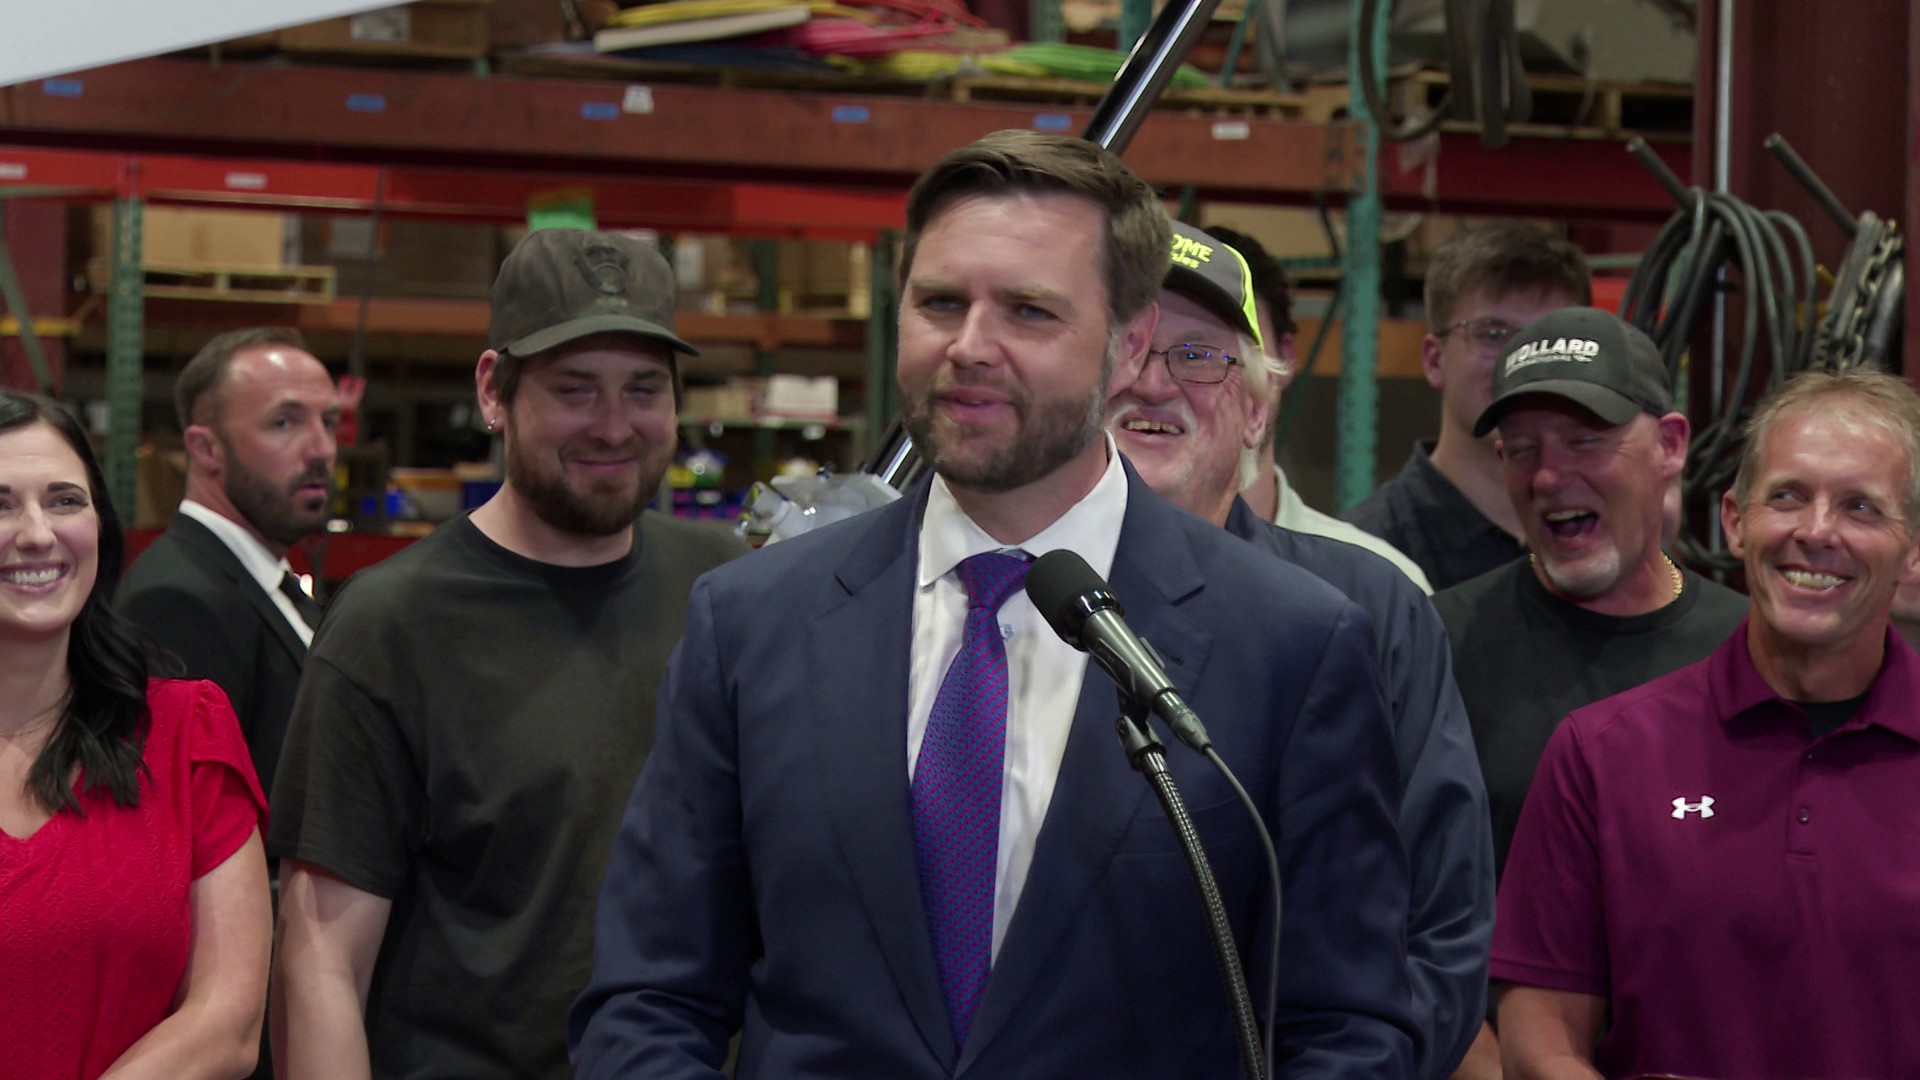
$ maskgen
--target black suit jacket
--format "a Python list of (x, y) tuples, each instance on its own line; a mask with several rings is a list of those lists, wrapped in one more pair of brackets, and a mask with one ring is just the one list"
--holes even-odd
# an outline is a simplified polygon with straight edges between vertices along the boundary
[(262, 788), (270, 794), (272, 777), (279, 758), (307, 650), (274, 602), (219, 537), (190, 516), (177, 513), (171, 525), (136, 561), (122, 586), (119, 608), (159, 646), (170, 667), (165, 674), (212, 680), (226, 692), (237, 714)]
[[(717, 1080), (732, 1032), (744, 1028), (736, 1075), (746, 1080), (1033, 1080), (1059, 1078), (1219, 1080), (1240, 1075), (1229, 1011), (1206, 936), (1203, 912), (1168, 823), (1115, 740), (1116, 690), (1101, 672), (1089, 669), (1029, 874), (964, 1048), (953, 1042), (916, 875), (905, 752), (917, 545), (926, 487), (896, 503), (730, 562), (695, 583), (684, 635), (662, 685), (656, 740), (615, 844), (598, 911), (592, 981), (569, 1018), (576, 1073), (583, 1080)], [(1169, 674), (1269, 820), (1286, 880), (1279, 997), (1279, 1078), (1394, 1080), (1411, 1076), (1415, 1051), (1405, 959), (1407, 868), (1395, 824), (1400, 784), (1368, 617), (1327, 584), (1162, 501), (1129, 470), (1128, 504), (1110, 577), (1132, 626), (1169, 656)], [(1234, 794), (1200, 757), (1176, 746), (1168, 757), (1211, 858), (1256, 999), (1265, 1002), (1270, 893), (1255, 834)]]

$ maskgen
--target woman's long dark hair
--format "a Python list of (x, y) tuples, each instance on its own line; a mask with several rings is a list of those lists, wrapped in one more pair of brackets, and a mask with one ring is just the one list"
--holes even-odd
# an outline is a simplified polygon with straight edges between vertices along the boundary
[(82, 811), (71, 779), (78, 766), (81, 793), (105, 789), (120, 806), (136, 805), (144, 742), (151, 720), (147, 702), (148, 658), (131, 628), (112, 606), (125, 557), (125, 538), (107, 490), (105, 478), (83, 427), (71, 412), (49, 399), (0, 389), (0, 433), (44, 422), (61, 435), (83, 462), (100, 527), (95, 583), (71, 628), (67, 662), (71, 685), (54, 733), (31, 766), (27, 781), (29, 792), (51, 812)]

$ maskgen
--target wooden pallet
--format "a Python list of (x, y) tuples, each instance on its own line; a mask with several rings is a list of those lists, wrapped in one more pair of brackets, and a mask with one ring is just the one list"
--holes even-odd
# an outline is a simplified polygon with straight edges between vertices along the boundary
[[(886, 75), (773, 68), (724, 67), (637, 60), (615, 56), (586, 56), (525, 53), (501, 55), (499, 63), (502, 72), (526, 76), (579, 78), (824, 93), (908, 96), (965, 103), (976, 102), (1052, 104), (1085, 107), (1093, 105), (1109, 88), (1110, 84), (1058, 78), (960, 74), (925, 80)], [(1202, 113), (1265, 119), (1296, 118), (1305, 111), (1305, 97), (1264, 90), (1204, 89), (1166, 91), (1159, 106)]]
[[(1657, 139), (1690, 137), (1693, 120), (1693, 87), (1684, 84), (1592, 82), (1573, 75), (1531, 74), (1527, 77), (1532, 99), (1531, 118), (1525, 123), (1508, 126), (1515, 135), (1614, 138), (1631, 133)], [(1451, 79), (1445, 71), (1421, 70), (1390, 79), (1388, 101), (1397, 118), (1424, 114), (1444, 99)], [(1322, 123), (1347, 115), (1350, 89), (1343, 82), (1311, 85), (1302, 93), (1304, 117)], [(1470, 122), (1446, 121), (1441, 130), (1475, 131), (1478, 127)]]
[[(1068, 79), (1009, 76), (961, 76), (950, 77), (933, 84), (939, 95), (960, 103), (981, 100), (1055, 103), (1091, 107), (1110, 89), (1110, 84)], [(1304, 115), (1305, 97), (1268, 90), (1209, 88), (1165, 90), (1160, 97), (1158, 107), (1264, 119), (1293, 119)]]
[[(226, 267), (171, 265), (147, 265), (142, 267), (143, 293), (147, 298), (162, 298), (240, 302), (330, 304), (336, 297), (336, 269), (330, 266), (266, 267)], [(105, 259), (94, 259), (89, 262), (89, 279), (96, 292), (107, 292), (111, 287), (111, 266)]]

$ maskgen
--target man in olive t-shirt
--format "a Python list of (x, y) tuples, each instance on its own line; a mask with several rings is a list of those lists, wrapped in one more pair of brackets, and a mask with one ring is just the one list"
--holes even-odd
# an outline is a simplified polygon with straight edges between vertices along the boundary
[(489, 343), (475, 374), (487, 428), (505, 431), (507, 481), (488, 503), (347, 583), (316, 634), (296, 703), (274, 796), (268, 848), (285, 861), (271, 1018), (279, 1076), (561, 1080), (568, 1075), (564, 1014), (590, 975), (593, 908), (622, 811), (650, 747), (659, 681), (682, 629), (693, 580), (745, 550), (722, 531), (643, 512), (676, 448), (676, 351), (692, 351), (672, 331), (672, 271), (652, 247), (618, 234), (549, 229), (531, 234), (508, 256), (494, 288)]

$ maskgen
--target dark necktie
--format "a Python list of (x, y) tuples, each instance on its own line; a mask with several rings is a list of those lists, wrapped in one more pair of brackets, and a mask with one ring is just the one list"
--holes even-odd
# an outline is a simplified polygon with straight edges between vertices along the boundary
[(985, 552), (962, 561), (956, 571), (968, 595), (969, 604), (961, 645), (936, 695), (918, 755), (912, 785), (912, 808), (918, 872), (943, 991), (956, 1043), (964, 1046), (989, 974), (1008, 697), (1008, 667), (996, 610), (1023, 584), (1029, 563), (1012, 555)]
[(318, 629), (323, 612), (321, 605), (304, 591), (296, 577), (290, 572), (284, 572), (278, 588), (292, 603), (293, 607), (309, 629)]

